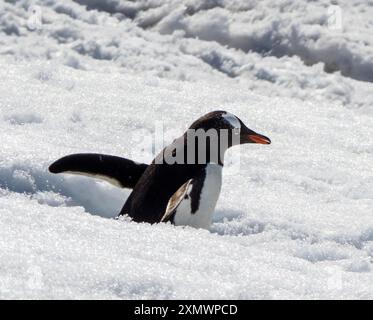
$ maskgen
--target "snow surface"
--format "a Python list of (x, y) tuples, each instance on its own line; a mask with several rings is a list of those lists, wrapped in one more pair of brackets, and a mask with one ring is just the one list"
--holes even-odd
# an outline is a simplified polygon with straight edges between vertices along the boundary
[[(227, 299), (317, 298), (373, 299), (373, 92), (372, 88), (373, 74), (373, 2), (369, 0), (340, 1), (343, 17), (341, 29), (328, 26), (329, 1), (201, 1), (158, 1), (81, 0), (13, 1), (0, 2), (0, 235), (0, 298), (90, 298)], [(271, 137), (271, 146), (247, 145), (230, 149), (228, 156), (240, 155), (240, 171), (224, 168), (222, 191), (210, 231), (176, 227), (169, 224), (149, 225), (114, 219), (129, 193), (100, 181), (78, 176), (48, 174), (47, 165), (64, 155), (79, 152), (99, 152), (127, 157), (140, 162), (151, 162), (154, 130), (162, 123), (168, 142), (178, 136), (198, 117), (214, 109), (222, 109), (238, 115), (250, 128)]]

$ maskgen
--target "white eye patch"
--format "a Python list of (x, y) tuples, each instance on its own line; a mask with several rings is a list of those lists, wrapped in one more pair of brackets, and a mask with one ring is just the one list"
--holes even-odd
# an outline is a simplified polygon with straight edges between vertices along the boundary
[(228, 112), (222, 115), (223, 119), (229, 123), (233, 128), (234, 130), (239, 132), (241, 128), (241, 126), (240, 122), (237, 118), (237, 117), (232, 114)]

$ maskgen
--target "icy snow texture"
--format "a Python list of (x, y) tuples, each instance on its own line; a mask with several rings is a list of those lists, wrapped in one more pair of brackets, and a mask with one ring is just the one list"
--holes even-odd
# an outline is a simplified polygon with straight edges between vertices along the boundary
[[(63, 0), (34, 1), (22, 0), (0, 2), (0, 235), (0, 298), (255, 298), (373, 298), (373, 138), (373, 77), (372, 1), (350, 1), (342, 3), (343, 30), (328, 29), (328, 1), (176, 1)], [(224, 109), (237, 115), (251, 128), (270, 137), (273, 142), (270, 146), (249, 145), (233, 148), (228, 155), (241, 155), (240, 174), (225, 169), (223, 188), (210, 231), (161, 225), (136, 224), (125, 220), (113, 220), (130, 192), (96, 180), (70, 175), (55, 176), (47, 172), (48, 165), (60, 156), (77, 152), (100, 152), (128, 157), (141, 162), (151, 162), (152, 134), (157, 124), (164, 123), (167, 138), (173, 140), (198, 116), (215, 109)], [(41, 6), (42, 27), (34, 29), (27, 23), (33, 5)]]

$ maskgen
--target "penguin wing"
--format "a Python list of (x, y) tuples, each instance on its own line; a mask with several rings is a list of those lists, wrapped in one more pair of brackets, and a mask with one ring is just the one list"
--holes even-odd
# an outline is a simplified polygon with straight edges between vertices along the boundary
[(179, 188), (170, 199), (167, 206), (166, 210), (161, 220), (161, 222), (166, 222), (171, 221), (173, 224), (174, 217), (177, 210), (181, 203), (184, 201), (184, 204), (186, 204), (186, 201), (190, 201), (189, 196), (191, 191), (193, 179), (190, 179)]
[(82, 175), (105, 180), (106, 181), (120, 188), (134, 188), (134, 187), (148, 166), (147, 164), (139, 163), (123, 158), (109, 155), (97, 154), (72, 154), (62, 158), (50, 165), (49, 170), (52, 173), (68, 173)]
[(200, 198), (206, 175), (205, 170), (201, 170), (194, 178), (190, 179), (179, 188), (170, 199), (167, 206), (165, 213), (160, 222), (164, 222), (171, 221), (173, 224), (176, 213), (180, 214), (181, 216), (193, 214), (198, 210), (200, 203)]

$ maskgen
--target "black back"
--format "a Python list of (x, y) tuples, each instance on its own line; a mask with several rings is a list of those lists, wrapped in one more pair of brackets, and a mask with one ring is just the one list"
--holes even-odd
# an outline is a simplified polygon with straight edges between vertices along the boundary
[(184, 183), (198, 175), (205, 169), (206, 164), (168, 164), (164, 162), (165, 153), (172, 151), (178, 145), (182, 144), (185, 149), (185, 163), (187, 154), (184, 135), (167, 147), (153, 160), (139, 180), (125, 204), (119, 215), (128, 214), (134, 221), (141, 222), (146, 222), (153, 223), (160, 222), (166, 210), (168, 202), (172, 196)]

